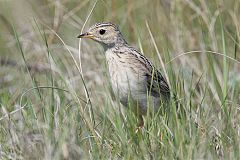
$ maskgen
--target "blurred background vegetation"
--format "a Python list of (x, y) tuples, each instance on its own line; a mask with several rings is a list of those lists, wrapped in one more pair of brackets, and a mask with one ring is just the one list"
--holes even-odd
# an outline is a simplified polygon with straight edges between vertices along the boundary
[[(239, 49), (240, 27), (240, 0), (213, 0), (209, 1), (199, 0), (105, 0), (0, 0), (0, 129), (0, 159), (165, 159), (239, 159), (240, 119), (239, 115), (240, 99), (240, 53)], [(177, 95), (177, 99), (187, 113), (187, 117), (178, 119), (175, 111), (169, 115), (173, 119), (167, 124), (165, 117), (150, 118), (146, 117), (147, 122), (143, 131), (137, 134), (134, 133), (136, 119), (112, 97), (103, 51), (101, 46), (90, 40), (79, 41), (76, 36), (95, 23), (104, 21), (117, 24), (128, 42), (140, 50), (161, 69), (158, 52), (164, 61), (171, 84), (172, 91)], [(156, 41), (157, 48), (153, 45)]]

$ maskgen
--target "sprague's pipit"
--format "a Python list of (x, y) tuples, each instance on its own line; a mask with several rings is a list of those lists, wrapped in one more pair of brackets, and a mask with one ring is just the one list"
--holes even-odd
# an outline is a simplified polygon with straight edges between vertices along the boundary
[(110, 79), (111, 83), (115, 96), (119, 98), (120, 102), (125, 106), (130, 106), (138, 117), (140, 122), (139, 126), (143, 126), (143, 120), (142, 115), (146, 115), (148, 109), (154, 112), (157, 112), (161, 106), (166, 107), (169, 101), (170, 97), (170, 92), (169, 87), (166, 81), (159, 71), (158, 71), (148, 59), (137, 50), (129, 45), (124, 39), (122, 35), (117, 26), (111, 23), (97, 23), (91, 27), (87, 32), (82, 34), (77, 37), (80, 38), (89, 38), (94, 40), (98, 42), (103, 46), (109, 70)]

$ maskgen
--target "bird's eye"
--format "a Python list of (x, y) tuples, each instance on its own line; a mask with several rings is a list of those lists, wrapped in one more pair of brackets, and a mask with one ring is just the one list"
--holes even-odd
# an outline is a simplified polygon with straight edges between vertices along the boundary
[(102, 29), (98, 32), (102, 35), (107, 31), (103, 29)]

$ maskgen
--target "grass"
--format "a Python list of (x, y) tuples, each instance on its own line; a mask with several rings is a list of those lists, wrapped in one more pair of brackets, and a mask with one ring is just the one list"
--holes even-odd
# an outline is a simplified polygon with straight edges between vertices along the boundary
[[(0, 65), (0, 159), (239, 159), (240, 121), (239, 111), (240, 103), (240, 59), (239, 52), (240, 24), (238, 20), (240, 13), (240, 2), (233, 0), (226, 1), (178, 0), (129, 1), (118, 0), (108, 1), (104, 0), (92, 1), (88, 0), (78, 1), (46, 1), (42, 0), (36, 1), (18, 0), (20, 1), (0, 1)], [(176, 98), (182, 109), (180, 115), (173, 102), (170, 107), (170, 111), (161, 116), (145, 117), (145, 127), (141, 132), (135, 133), (137, 120), (133, 113), (119, 104), (118, 98), (113, 96), (109, 81), (107, 68), (101, 46), (89, 40), (77, 41), (76, 36), (93, 24), (102, 21), (110, 21), (119, 25), (120, 29), (128, 42), (143, 52), (162, 72), (169, 80), (172, 92), (176, 94)]]

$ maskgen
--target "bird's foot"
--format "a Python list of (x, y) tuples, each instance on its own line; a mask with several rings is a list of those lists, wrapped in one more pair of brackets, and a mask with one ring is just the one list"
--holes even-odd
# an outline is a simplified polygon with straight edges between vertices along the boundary
[(135, 133), (141, 132), (144, 128), (144, 121), (142, 116), (139, 116), (139, 123), (137, 129), (136, 128)]

